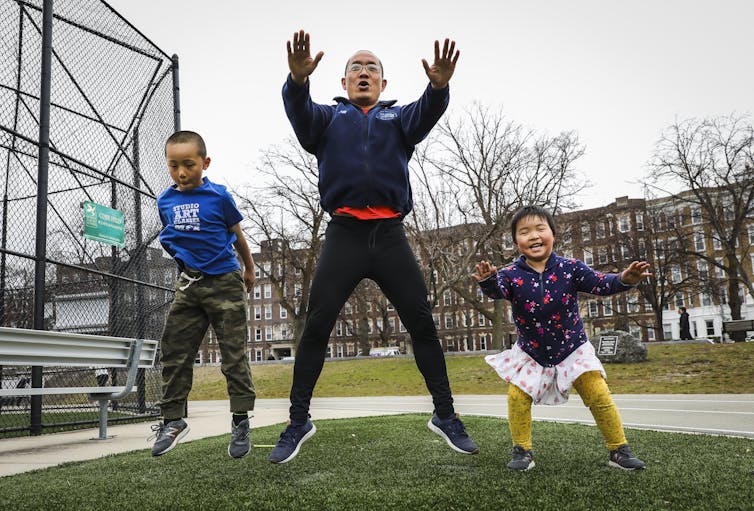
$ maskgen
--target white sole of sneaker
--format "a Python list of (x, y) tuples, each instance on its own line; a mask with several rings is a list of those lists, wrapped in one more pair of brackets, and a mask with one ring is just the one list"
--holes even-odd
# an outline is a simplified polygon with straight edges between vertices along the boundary
[(275, 461), (269, 460), (273, 463), (278, 464), (282, 464), (286, 463), (290, 461), (297, 456), (298, 453), (302, 444), (310, 438), (316, 433), (316, 427), (312, 422), (312, 429), (303, 436), (294, 450), (288, 457), (283, 460), (279, 461)]
[(234, 459), (241, 459), (247, 456), (250, 452), (250, 447), (242, 456), (238, 456), (238, 457), (232, 455), (230, 451), (230, 446), (229, 444), (227, 451), (229, 456)]
[(190, 428), (187, 424), (187, 427), (180, 433), (176, 437), (169, 447), (160, 453), (152, 456), (161, 456), (165, 454), (175, 448), (175, 447), (179, 442), (181, 440), (185, 437), (190, 430)]
[(533, 461), (531, 461), (527, 467), (523, 469), (516, 469), (508, 467), (507, 466), (508, 469), (514, 472), (523, 472), (528, 471), (534, 468), (535, 466), (535, 462)]
[(615, 462), (609, 460), (608, 465), (608, 466), (619, 469), (629, 471), (640, 470), (642, 470), (646, 467), (632, 468), (624, 467)]
[(455, 451), (464, 454), (471, 455), (479, 453), (479, 449), (470, 452), (461, 449), (454, 445), (447, 435), (439, 428), (433, 424), (431, 418), (427, 424), (428, 428), (435, 433), (445, 440), (448, 446)]

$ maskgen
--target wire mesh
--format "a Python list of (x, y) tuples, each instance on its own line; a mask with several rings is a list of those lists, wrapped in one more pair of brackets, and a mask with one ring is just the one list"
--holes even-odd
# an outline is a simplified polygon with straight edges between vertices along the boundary
[[(163, 142), (174, 130), (174, 97), (172, 60), (106, 3), (95, 0), (54, 0), (53, 6), (51, 87), (44, 312), (44, 329), (78, 333), (92, 333), (135, 338), (159, 338), (172, 294), (176, 276), (175, 264), (162, 252), (157, 237), (161, 227), (156, 208), (156, 196), (171, 182), (164, 168)], [(2, 192), (0, 268), (0, 325), (33, 329), (40, 117), (42, 33), (42, 0), (0, 0), (0, 188)], [(84, 396), (61, 395), (42, 398), (42, 423), (45, 431), (95, 424), (98, 408)], [(126, 221), (123, 248), (84, 238), (83, 202), (92, 202), (121, 211)], [(111, 417), (114, 421), (156, 415), (159, 396), (159, 368), (139, 372), (138, 390), (112, 406)], [(0, 401), (0, 436), (29, 431), (29, 398), (5, 398)], [(97, 386), (97, 376), (104, 382), (103, 371), (93, 368), (44, 368), (44, 386)], [(29, 384), (31, 367), (0, 367), (0, 379), (3, 388)], [(108, 368), (106, 384), (119, 385), (125, 381), (125, 371)]]

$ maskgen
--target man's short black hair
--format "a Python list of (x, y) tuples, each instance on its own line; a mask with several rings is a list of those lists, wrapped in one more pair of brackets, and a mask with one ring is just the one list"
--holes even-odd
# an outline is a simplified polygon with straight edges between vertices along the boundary
[(197, 154), (203, 159), (205, 159), (207, 155), (207, 151), (205, 143), (202, 137), (198, 133), (191, 131), (184, 130), (182, 131), (178, 131), (172, 134), (167, 140), (165, 144), (166, 148), (170, 144), (194, 142), (197, 144)]
[(550, 211), (539, 206), (530, 205), (521, 208), (514, 214), (511, 220), (511, 233), (513, 242), (515, 243), (516, 239), (517, 224), (523, 219), (529, 217), (535, 217), (542, 218), (546, 220), (553, 234), (556, 234), (556, 229), (554, 219)]

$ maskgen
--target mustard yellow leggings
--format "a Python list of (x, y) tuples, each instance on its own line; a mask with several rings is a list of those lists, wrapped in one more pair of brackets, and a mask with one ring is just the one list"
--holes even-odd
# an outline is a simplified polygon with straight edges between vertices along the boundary
[[(583, 374), (572, 383), (586, 406), (589, 407), (597, 425), (602, 433), (608, 450), (613, 450), (627, 443), (619, 413), (612, 398), (607, 384), (599, 371), (590, 371)], [(509, 427), (514, 445), (519, 445), (526, 450), (532, 449), (531, 421), (531, 414), (532, 398), (514, 384), (508, 384), (508, 409)]]

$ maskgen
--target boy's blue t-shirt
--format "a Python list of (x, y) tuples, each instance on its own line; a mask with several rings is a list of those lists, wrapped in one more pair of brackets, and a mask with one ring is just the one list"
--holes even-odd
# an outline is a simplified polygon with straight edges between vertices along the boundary
[(218, 275), (234, 271), (240, 268), (233, 246), (237, 236), (229, 230), (241, 221), (243, 217), (225, 186), (213, 183), (204, 176), (202, 185), (189, 191), (180, 191), (175, 184), (161, 193), (157, 200), (157, 204), (161, 221), (164, 227), (159, 236), (160, 241), (165, 250), (173, 257), (181, 270), (187, 267), (212, 275)]

